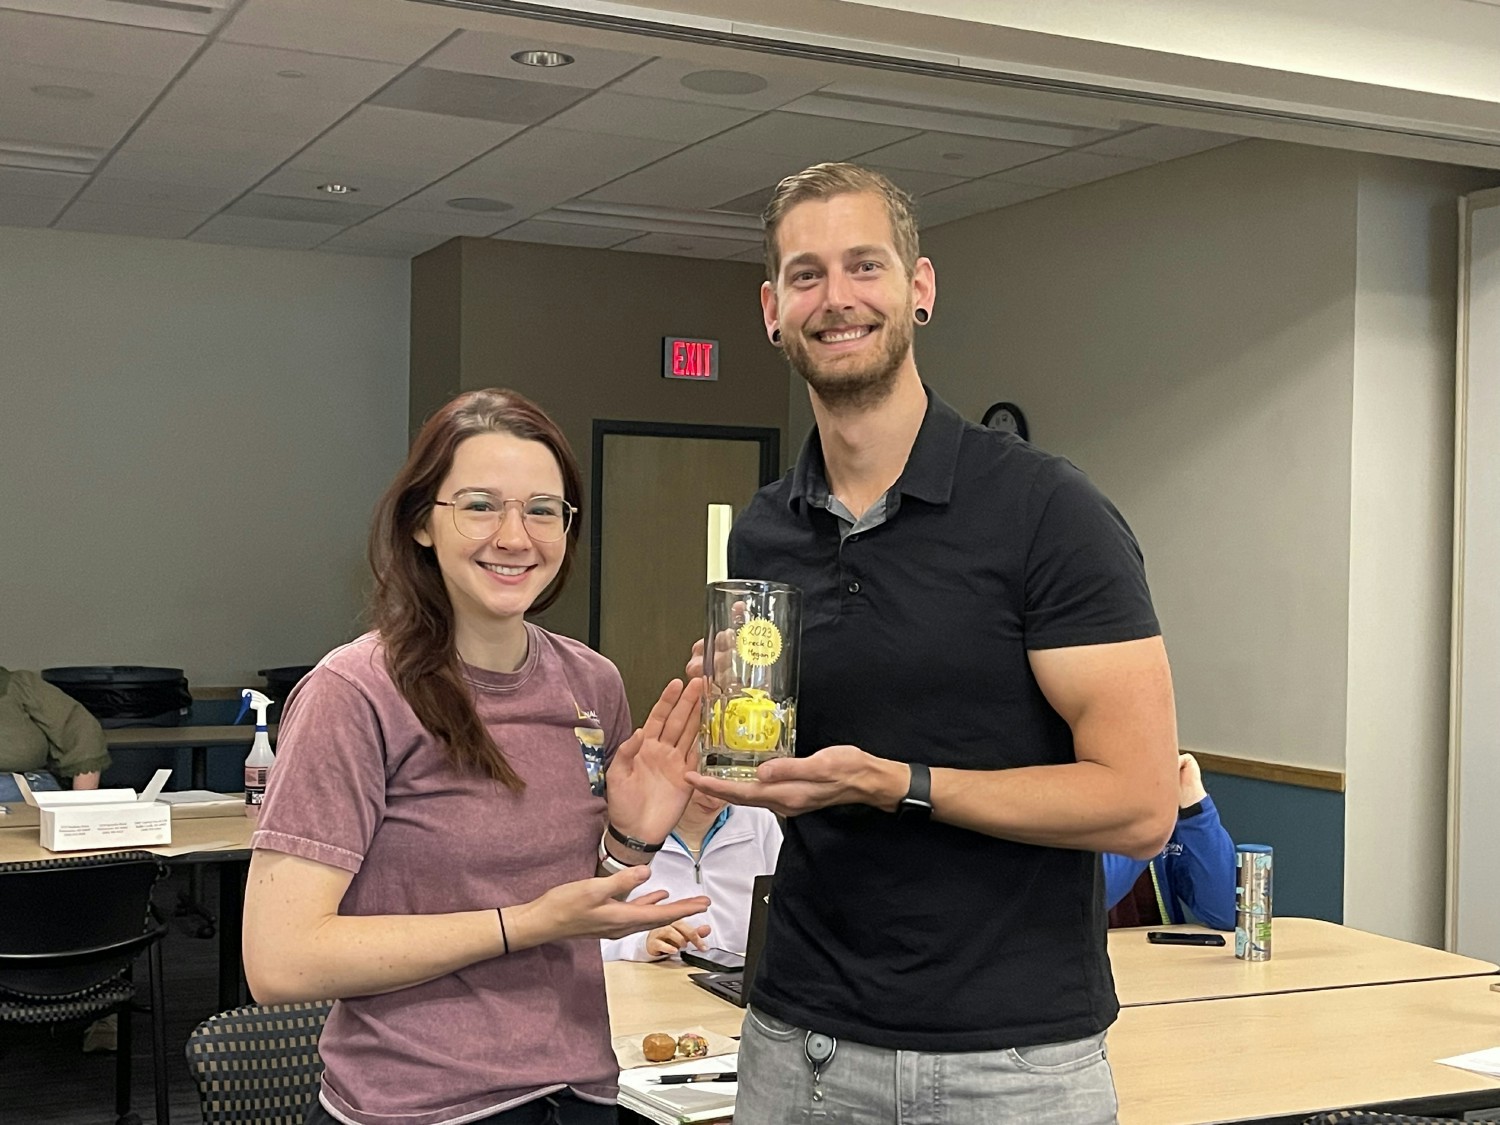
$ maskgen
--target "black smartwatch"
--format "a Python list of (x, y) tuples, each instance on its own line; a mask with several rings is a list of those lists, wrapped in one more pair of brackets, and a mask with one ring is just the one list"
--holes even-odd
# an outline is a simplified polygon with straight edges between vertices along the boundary
[(1183, 820), (1190, 819), (1202, 814), (1205, 811), (1203, 801), (1201, 800), (1189, 806), (1180, 808), (1178, 814), (1178, 819)]
[(898, 820), (915, 823), (929, 820), (933, 810), (931, 795), (931, 780), (929, 767), (922, 763), (909, 763), (911, 774), (909, 788), (905, 796), (898, 805), (896, 815)]

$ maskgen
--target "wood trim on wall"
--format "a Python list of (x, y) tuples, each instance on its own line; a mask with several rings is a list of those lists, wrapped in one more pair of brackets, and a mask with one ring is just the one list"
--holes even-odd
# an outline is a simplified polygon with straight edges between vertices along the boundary
[(1341, 793), (1345, 792), (1345, 776), (1343, 772), (1318, 768), (1260, 761), (1195, 750), (1190, 750), (1203, 771)]

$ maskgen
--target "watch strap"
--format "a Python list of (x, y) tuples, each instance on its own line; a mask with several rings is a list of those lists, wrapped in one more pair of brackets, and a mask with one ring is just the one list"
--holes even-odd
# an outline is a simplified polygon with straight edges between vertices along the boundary
[(912, 762), (909, 766), (911, 776), (908, 791), (898, 806), (897, 812), (899, 816), (911, 818), (929, 818), (933, 810), (931, 795), (931, 781), (930, 768), (924, 763)]

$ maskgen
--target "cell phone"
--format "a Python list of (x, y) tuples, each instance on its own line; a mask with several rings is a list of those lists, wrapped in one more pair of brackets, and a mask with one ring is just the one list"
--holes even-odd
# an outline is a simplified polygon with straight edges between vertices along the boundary
[(1227, 943), (1222, 934), (1167, 931), (1148, 931), (1147, 938), (1150, 943), (1157, 944), (1204, 946), (1223, 946)]
[(680, 954), (681, 958), (685, 963), (711, 971), (728, 972), (743, 970), (745, 963), (743, 955), (713, 947), (700, 951), (690, 946), (683, 949)]

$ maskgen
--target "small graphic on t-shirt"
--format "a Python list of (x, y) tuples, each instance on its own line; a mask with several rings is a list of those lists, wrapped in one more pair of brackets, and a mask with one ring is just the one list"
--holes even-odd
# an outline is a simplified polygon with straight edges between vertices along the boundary
[(580, 745), (592, 793), (596, 796), (603, 796), (605, 792), (605, 775), (604, 732), (598, 728), (578, 726), (573, 729)]
[(580, 721), (586, 721), (599, 722), (599, 717), (597, 711), (582, 709), (574, 700), (575, 714)]

